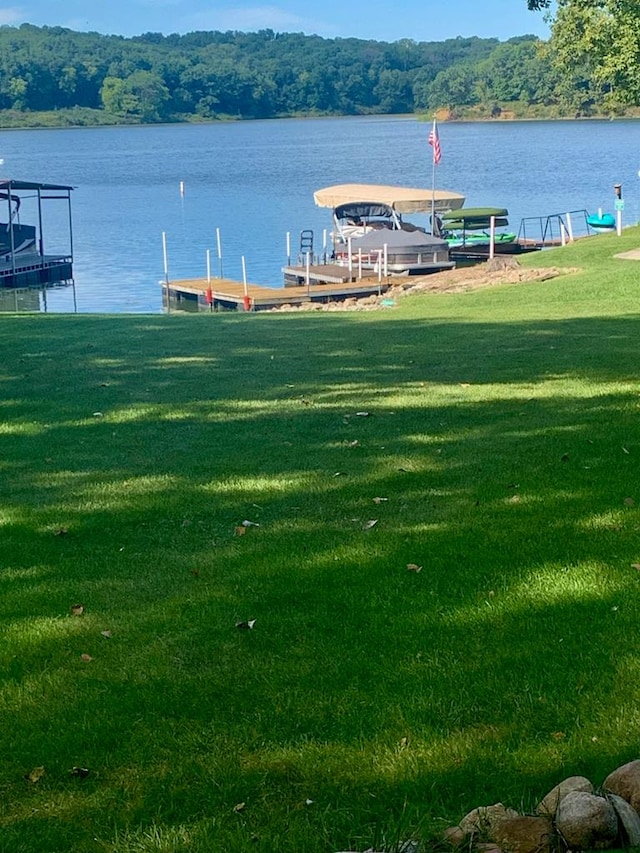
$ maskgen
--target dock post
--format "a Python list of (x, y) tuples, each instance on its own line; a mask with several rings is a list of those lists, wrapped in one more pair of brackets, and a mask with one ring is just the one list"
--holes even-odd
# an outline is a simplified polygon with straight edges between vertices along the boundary
[(216, 228), (217, 250), (218, 258), (219, 262), (220, 278), (223, 278), (223, 269), (222, 246), (221, 241), (220, 228), (218, 227)]
[(574, 242), (574, 237), (572, 223), (571, 214), (569, 211), (566, 215), (567, 224), (567, 228), (569, 240), (569, 242)]
[(305, 272), (307, 290), (309, 294), (310, 282), (310, 252), (307, 251), (305, 257), (305, 266), (306, 270)]
[(384, 274), (385, 280), (388, 276), (388, 244), (385, 243), (383, 247), (384, 269)]
[(347, 241), (348, 261), (348, 269), (350, 278), (352, 277), (353, 271), (352, 245), (352, 240), (350, 236)]
[(248, 293), (248, 289), (246, 269), (246, 262), (244, 254), (241, 259), (242, 263), (243, 283), (244, 296), (243, 297), (243, 306), (245, 311), (251, 311), (251, 300)]
[(362, 279), (362, 250), (360, 247), (358, 250), (358, 280), (361, 281)]
[(168, 259), (167, 242), (166, 232), (164, 230), (162, 233), (163, 257), (164, 271), (166, 295), (167, 299), (167, 313), (170, 313), (170, 302), (169, 279)]
[(287, 266), (291, 266), (291, 236), (289, 230), (286, 234), (286, 248), (287, 262)]
[(323, 228), (323, 262), (326, 266), (327, 260), (327, 230)]

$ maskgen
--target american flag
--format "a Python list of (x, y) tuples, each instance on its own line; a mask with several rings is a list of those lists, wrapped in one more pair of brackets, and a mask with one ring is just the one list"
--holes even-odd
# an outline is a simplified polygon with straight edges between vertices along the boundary
[(440, 163), (442, 155), (440, 142), (437, 128), (436, 119), (434, 119), (433, 125), (428, 138), (428, 143), (433, 147), (433, 163), (436, 165)]

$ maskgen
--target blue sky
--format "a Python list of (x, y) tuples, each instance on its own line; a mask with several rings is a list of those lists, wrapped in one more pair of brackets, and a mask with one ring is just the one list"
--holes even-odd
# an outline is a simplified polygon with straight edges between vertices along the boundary
[(545, 38), (549, 35), (542, 13), (528, 12), (525, 0), (323, 0), (313, 3), (296, 0), (144, 0), (17, 0), (11, 3), (0, 2), (0, 24), (16, 25), (26, 22), (38, 25), (59, 25), (78, 30), (91, 30), (128, 36), (145, 32), (182, 33), (197, 30), (254, 30), (270, 28), (276, 31), (315, 33), (325, 37), (354, 37), (390, 41), (408, 38), (418, 41), (438, 41), (459, 36), (497, 37), (502, 40), (527, 33), (533, 33)]

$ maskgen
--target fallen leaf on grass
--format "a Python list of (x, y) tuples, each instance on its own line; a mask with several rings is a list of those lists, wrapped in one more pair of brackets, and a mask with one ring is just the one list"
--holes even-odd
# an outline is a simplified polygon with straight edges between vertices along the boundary
[(246, 802), (241, 802), (237, 804), (236, 804), (233, 809), (234, 812), (238, 813), (244, 810), (246, 806)]
[(54, 535), (57, 536), (66, 536), (68, 533), (68, 529), (64, 527), (60, 527), (54, 531)]
[(389, 498), (383, 497), (374, 497), (373, 500), (374, 503), (379, 504), (383, 502), (387, 502)]
[(79, 616), (83, 615), (85, 609), (83, 604), (78, 603), (71, 606), (70, 611), (71, 615), (75, 616)]
[(370, 415), (371, 414), (367, 411), (358, 411), (360, 412), (356, 412), (356, 417), (369, 417)]
[(356, 439), (348, 443), (348, 446), (351, 447), (358, 447), (360, 444), (359, 440)]
[(630, 565), (630, 566), (638, 571), (640, 571), (640, 563), (634, 563)]
[(74, 766), (69, 773), (72, 777), (84, 779), (90, 775), (90, 770), (87, 768)]
[(625, 454), (629, 454), (630, 452), (627, 448), (623, 446), (622, 449)]
[(104, 630), (100, 632), (102, 637), (106, 639), (111, 639), (112, 637), (112, 632), (109, 630)]
[(407, 563), (407, 570), (413, 572), (417, 573), (421, 572), (423, 567), (417, 564), (413, 563), (409, 563), (408, 565)]
[(84, 653), (80, 655), (81, 660), (84, 662), (90, 662), (93, 660), (92, 656), (86, 653)]
[(373, 519), (366, 521), (363, 527), (364, 530), (368, 530), (371, 529), (378, 524), (378, 519)]
[(240, 630), (250, 630), (254, 627), (256, 620), (252, 619), (253, 620), (241, 621), (236, 622), (235, 627)]
[(563, 740), (566, 736), (565, 732), (557, 731), (552, 733), (551, 737), (555, 740)]
[(235, 527), (235, 536), (242, 536), (246, 534), (247, 530), (247, 528), (242, 526), (239, 526)]
[(24, 778), (28, 781), (34, 784), (38, 783), (45, 774), (45, 770), (44, 766), (40, 766), (32, 769), (29, 773), (25, 774)]
[(628, 507), (631, 507), (635, 505), (635, 500), (632, 498), (628, 497), (624, 499), (624, 505)]

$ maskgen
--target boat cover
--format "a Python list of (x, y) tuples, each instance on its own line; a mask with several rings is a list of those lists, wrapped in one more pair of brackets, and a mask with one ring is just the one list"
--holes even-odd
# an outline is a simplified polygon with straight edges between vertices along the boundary
[(466, 197), (453, 191), (424, 188), (411, 188), (381, 185), (359, 184), (343, 184), (320, 189), (314, 193), (314, 200), (317, 206), (335, 209), (341, 205), (360, 202), (376, 203), (387, 205), (400, 213), (431, 212), (433, 202), (435, 202), (435, 210), (439, 212), (462, 207)]
[(386, 244), (389, 252), (393, 254), (399, 252), (431, 253), (445, 250), (449, 247), (445, 241), (418, 230), (409, 232), (401, 230), (382, 229), (371, 231), (361, 237), (352, 239), (351, 244), (352, 253), (357, 253), (359, 249), (366, 253), (382, 250)]
[(482, 208), (475, 208), (453, 209), (446, 212), (442, 215), (443, 220), (458, 220), (462, 221), (479, 220), (487, 221), (492, 217), (503, 218), (508, 216), (508, 210), (504, 208), (499, 208), (486, 207)]

